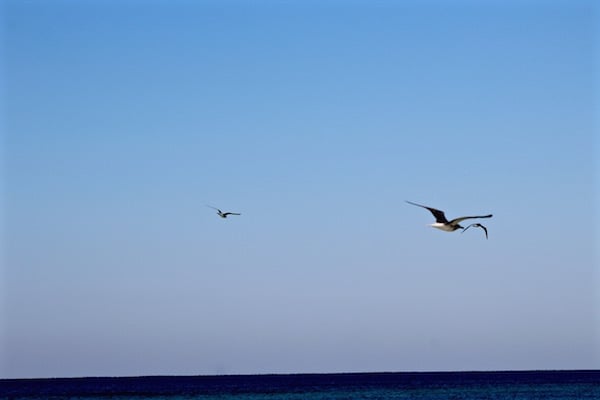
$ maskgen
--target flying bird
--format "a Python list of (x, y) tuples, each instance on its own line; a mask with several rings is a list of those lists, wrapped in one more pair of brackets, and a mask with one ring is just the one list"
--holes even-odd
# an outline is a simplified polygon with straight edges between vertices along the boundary
[(469, 225), (465, 228), (463, 230), (461, 233), (464, 233), (468, 228), (473, 227), (478, 227), (483, 229), (485, 233), (486, 239), (488, 239), (488, 233), (487, 228), (483, 225), (479, 223), (474, 223)]
[[(445, 231), (450, 232), (460, 229), (467, 229), (458, 224), (462, 221), (468, 219), (487, 218), (491, 218), (492, 214), (480, 216), (468, 216), (456, 218), (448, 221), (443, 211), (430, 207), (422, 205), (408, 201), (406, 201), (407, 203), (424, 208), (428, 210), (432, 213), (436, 220), (437, 221), (429, 226)], [(487, 235), (487, 229), (486, 232)]]
[(217, 215), (218, 215), (222, 218), (226, 218), (230, 215), (241, 215), (240, 213), (230, 212), (223, 212), (219, 209), (215, 207), (209, 206), (207, 204), (207, 207), (217, 210)]

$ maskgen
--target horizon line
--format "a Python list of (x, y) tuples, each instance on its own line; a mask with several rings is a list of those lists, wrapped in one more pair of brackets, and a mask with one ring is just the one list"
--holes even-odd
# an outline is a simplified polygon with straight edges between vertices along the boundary
[(403, 371), (371, 371), (361, 372), (357, 371), (337, 372), (299, 372), (265, 373), (243, 373), (221, 374), (172, 374), (124, 375), (120, 376), (116, 375), (105, 375), (41, 377), (0, 378), (0, 382), (5, 381), (28, 380), (65, 380), (88, 379), (133, 379), (156, 378), (209, 378), (234, 377), (285, 376), (341, 375), (374, 375), (397, 374), (490, 374), (517, 373), (560, 373), (564, 372), (573, 373), (600, 373), (600, 369), (521, 369), (509, 370), (505, 369), (495, 370), (472, 370), (425, 370)]

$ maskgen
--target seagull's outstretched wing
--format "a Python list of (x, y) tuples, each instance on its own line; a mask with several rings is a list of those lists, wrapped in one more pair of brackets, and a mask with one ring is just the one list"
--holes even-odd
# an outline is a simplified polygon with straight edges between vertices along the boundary
[(443, 211), (433, 208), (419, 204), (408, 201), (406, 201), (407, 203), (424, 208), (430, 211), (433, 215), (438, 223), (448, 223), (448, 221)]
[(230, 212), (227, 212), (223, 213), (223, 216), (226, 217), (229, 215), (242, 215), (239, 213)]
[(210, 205), (206, 205), (206, 207), (208, 207), (218, 211), (220, 214), (221, 212), (221, 210), (217, 208)]
[(494, 215), (490, 214), (489, 215), (479, 216), (468, 216), (456, 218), (450, 221), (450, 224), (455, 224), (467, 219), (473, 219), (486, 218), (490, 218)]
[(465, 228), (463, 230), (461, 233), (464, 233), (468, 228), (472, 227), (472, 226), (481, 228), (483, 229), (485, 233), (486, 239), (488, 239), (488, 233), (487, 228), (483, 225), (479, 223), (474, 223), (469, 225)]

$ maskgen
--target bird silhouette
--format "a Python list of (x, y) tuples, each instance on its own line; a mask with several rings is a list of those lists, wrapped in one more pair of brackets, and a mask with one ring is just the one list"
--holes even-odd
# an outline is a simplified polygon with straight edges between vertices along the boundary
[(240, 213), (230, 212), (223, 212), (219, 209), (215, 207), (206, 205), (208, 206), (206, 207), (212, 208), (217, 211), (217, 215), (218, 215), (222, 218), (226, 218), (230, 215), (241, 215)]
[(432, 213), (436, 220), (437, 221), (429, 226), (445, 231), (450, 232), (460, 229), (467, 229), (458, 224), (462, 221), (467, 219), (490, 218), (494, 215), (491, 214), (479, 216), (466, 216), (457, 218), (450, 220), (447, 219), (443, 211), (430, 207), (408, 201), (405, 201), (409, 204), (424, 208), (428, 210)]

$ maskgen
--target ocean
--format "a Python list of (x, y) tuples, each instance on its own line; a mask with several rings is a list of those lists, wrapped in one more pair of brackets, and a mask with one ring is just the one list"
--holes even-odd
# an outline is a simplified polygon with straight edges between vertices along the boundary
[(383, 399), (491, 399), (539, 400), (562, 399), (600, 399), (600, 370), (580, 371), (457, 372), (373, 373), (313, 374), (266, 375), (186, 376), (115, 377), (39, 379), (0, 379), (0, 399), (20, 400), (57, 399), (99, 400), (152, 399), (176, 400), (207, 399), (245, 399), (249, 400), (268, 399), (300, 400)]

